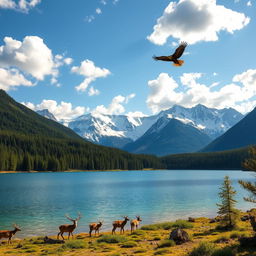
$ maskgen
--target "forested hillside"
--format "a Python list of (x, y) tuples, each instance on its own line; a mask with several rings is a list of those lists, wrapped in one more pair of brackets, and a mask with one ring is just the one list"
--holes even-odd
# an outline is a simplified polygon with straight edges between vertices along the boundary
[(243, 169), (243, 162), (250, 156), (250, 152), (249, 147), (244, 148), (240, 148), (240, 149), (218, 152), (196, 153), (178, 154), (166, 156), (161, 158), (162, 162), (166, 167), (168, 169), (199, 169), (197, 170), (203, 169), (207, 170), (208, 169), (214, 169), (218, 170), (219, 169), (223, 170), (226, 169)]
[(106, 147), (95, 145), (84, 140), (71, 130), (51, 120), (46, 119), (22, 105), (16, 102), (2, 90), (0, 90), (0, 170), (36, 170), (41, 171), (48, 170), (52, 171), (72, 169), (90, 170), (123, 169), (163, 168), (163, 166), (158, 158), (151, 156), (130, 154), (124, 151)]

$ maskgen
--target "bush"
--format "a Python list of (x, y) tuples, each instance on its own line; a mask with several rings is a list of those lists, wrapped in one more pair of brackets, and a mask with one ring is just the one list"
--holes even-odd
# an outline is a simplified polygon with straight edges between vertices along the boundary
[(162, 248), (175, 246), (176, 245), (174, 241), (172, 240), (165, 240), (163, 241), (158, 244), (158, 248)]
[(245, 237), (245, 234), (237, 231), (235, 231), (230, 234), (230, 238), (233, 239), (238, 238)]
[(178, 228), (188, 229), (193, 228), (193, 224), (190, 222), (183, 220), (176, 220), (173, 224), (172, 228), (173, 227)]
[(165, 255), (169, 253), (169, 250), (164, 248), (162, 249), (160, 249), (155, 252), (154, 255)]
[(133, 241), (129, 241), (124, 243), (120, 246), (123, 248), (132, 248), (137, 246), (137, 243)]
[(63, 249), (69, 248), (70, 249), (80, 249), (87, 248), (87, 243), (85, 241), (77, 240), (72, 240), (68, 241), (63, 245), (62, 246)]
[(214, 246), (213, 244), (207, 242), (204, 242), (200, 243), (198, 247), (193, 249), (193, 251), (188, 255), (191, 256), (212, 256), (212, 255), (214, 252), (215, 251)]
[(97, 240), (98, 243), (122, 243), (127, 241), (127, 238), (123, 236), (113, 235), (104, 235), (99, 238)]
[(229, 248), (222, 248), (224, 249), (219, 249), (215, 251), (212, 255), (213, 256), (235, 256), (236, 254)]
[(130, 235), (134, 235), (141, 236), (145, 235), (145, 232), (142, 230), (137, 230), (135, 231)]

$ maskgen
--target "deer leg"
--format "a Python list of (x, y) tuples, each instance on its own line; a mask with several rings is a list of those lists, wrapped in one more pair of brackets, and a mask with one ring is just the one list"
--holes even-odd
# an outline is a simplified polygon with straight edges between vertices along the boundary
[(91, 237), (92, 230), (89, 231), (89, 236)]
[(116, 227), (113, 227), (112, 232), (113, 235), (115, 232)]
[(64, 240), (65, 240), (63, 236), (63, 232), (61, 232), (61, 236), (63, 239)]

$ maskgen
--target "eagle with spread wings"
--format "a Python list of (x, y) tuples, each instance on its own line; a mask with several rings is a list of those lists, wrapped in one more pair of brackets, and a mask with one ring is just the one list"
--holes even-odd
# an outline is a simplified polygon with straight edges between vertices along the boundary
[(168, 61), (174, 62), (173, 65), (176, 66), (182, 66), (184, 62), (183, 60), (178, 60), (182, 55), (187, 45), (187, 43), (185, 42), (181, 42), (179, 46), (175, 51), (174, 54), (173, 54), (169, 56), (153, 56), (154, 61), (155, 60)]

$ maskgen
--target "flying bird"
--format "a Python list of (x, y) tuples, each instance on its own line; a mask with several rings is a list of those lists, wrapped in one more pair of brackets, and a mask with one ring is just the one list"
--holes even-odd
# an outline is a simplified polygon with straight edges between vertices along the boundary
[(183, 60), (178, 60), (182, 55), (187, 45), (187, 43), (185, 42), (181, 42), (179, 46), (175, 51), (174, 54), (173, 54), (169, 56), (153, 56), (154, 61), (155, 60), (170, 61), (174, 62), (173, 65), (176, 66), (182, 66), (184, 62)]

